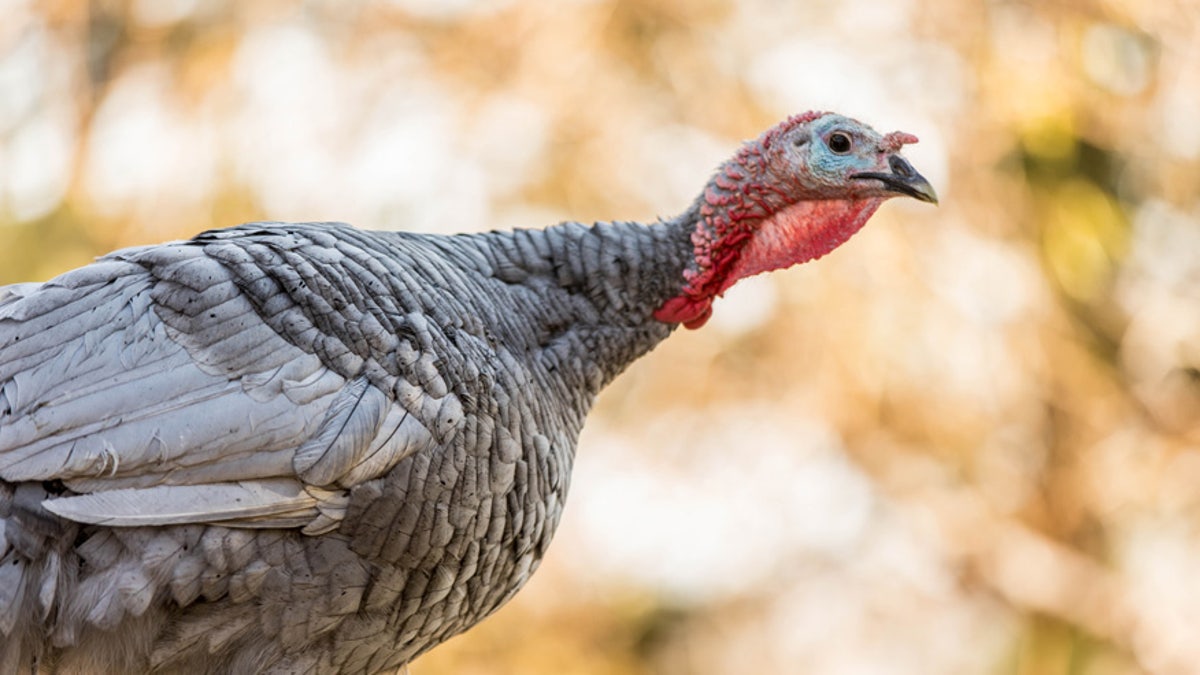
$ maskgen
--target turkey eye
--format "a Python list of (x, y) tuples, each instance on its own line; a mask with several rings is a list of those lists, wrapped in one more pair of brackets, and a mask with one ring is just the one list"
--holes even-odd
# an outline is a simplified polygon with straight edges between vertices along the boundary
[(827, 144), (832, 151), (837, 154), (845, 154), (850, 151), (852, 143), (848, 135), (841, 132), (836, 132), (829, 137)]

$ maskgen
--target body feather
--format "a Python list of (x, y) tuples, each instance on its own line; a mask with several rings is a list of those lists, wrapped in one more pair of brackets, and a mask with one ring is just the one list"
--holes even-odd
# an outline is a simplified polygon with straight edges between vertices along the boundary
[[(611, 245), (577, 245), (613, 227), (562, 226), (557, 232), (443, 237), (364, 232), (339, 224), (257, 223), (156, 247), (127, 249), (41, 285), (8, 286), (0, 297), (0, 479), (11, 491), (0, 503), (6, 547), (0, 555), (0, 641), (11, 661), (67, 672), (162, 670), (298, 672), (372, 672), (400, 665), (494, 610), (524, 582), (546, 548), (564, 498), (574, 443), (591, 399), (621, 364), (606, 355), (613, 346), (639, 355), (670, 332), (664, 324), (629, 321), (618, 341), (602, 318), (640, 305), (611, 291), (584, 288), (563, 274), (595, 274)], [(666, 240), (667, 231), (642, 228), (648, 243)], [(582, 320), (596, 326), (564, 333)]]

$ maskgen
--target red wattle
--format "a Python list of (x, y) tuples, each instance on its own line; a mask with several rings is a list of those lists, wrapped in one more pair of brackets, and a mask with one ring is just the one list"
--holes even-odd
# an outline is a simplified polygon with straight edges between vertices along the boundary
[(682, 324), (688, 329), (698, 329), (704, 325), (712, 315), (711, 303), (701, 315), (696, 318), (689, 321), (686, 321)]
[(681, 323), (686, 327), (690, 329), (698, 328), (704, 324), (711, 315), (711, 298), (695, 298), (684, 295), (679, 295), (668, 300), (652, 314), (656, 320), (666, 323)]

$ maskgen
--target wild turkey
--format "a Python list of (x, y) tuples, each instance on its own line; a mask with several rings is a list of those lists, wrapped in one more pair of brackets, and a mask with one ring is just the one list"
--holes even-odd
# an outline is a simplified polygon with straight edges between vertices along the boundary
[(192, 240), (121, 250), (45, 283), (7, 286), (0, 296), (0, 671), (370, 673), (393, 669), (478, 622), (516, 594), (546, 552), (567, 492), (577, 436), (595, 396), (614, 377), (682, 324), (696, 329), (710, 317), (712, 301), (740, 278), (817, 258), (849, 239), (885, 199), (900, 194), (935, 203), (933, 188), (898, 153), (916, 138), (899, 132), (884, 135), (836, 113), (808, 113), (790, 118), (739, 149), (680, 217), (650, 225), (620, 222), (450, 236), (358, 230), (341, 223), (255, 223), (200, 234)]

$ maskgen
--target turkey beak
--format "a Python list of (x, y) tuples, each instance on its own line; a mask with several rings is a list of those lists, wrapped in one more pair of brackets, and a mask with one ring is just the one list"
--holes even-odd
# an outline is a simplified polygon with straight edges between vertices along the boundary
[(893, 154), (887, 159), (892, 172), (865, 172), (852, 175), (856, 179), (868, 179), (881, 181), (887, 190), (912, 197), (921, 201), (937, 204), (938, 200), (935, 190), (929, 182), (913, 168), (909, 162), (898, 155)]

